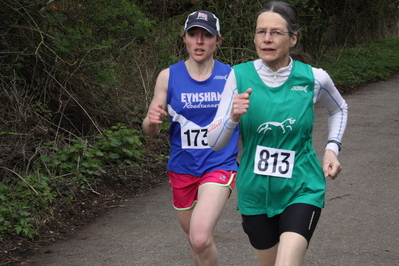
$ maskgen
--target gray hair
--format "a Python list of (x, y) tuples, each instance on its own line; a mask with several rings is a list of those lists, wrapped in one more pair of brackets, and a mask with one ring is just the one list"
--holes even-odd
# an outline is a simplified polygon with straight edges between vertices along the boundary
[(277, 13), (283, 17), (287, 24), (287, 26), (290, 36), (291, 36), (295, 33), (299, 33), (298, 13), (295, 7), (285, 2), (281, 1), (271, 1), (262, 7), (262, 8), (258, 13), (255, 20), (255, 29), (256, 29), (258, 17), (263, 13), (269, 11)]

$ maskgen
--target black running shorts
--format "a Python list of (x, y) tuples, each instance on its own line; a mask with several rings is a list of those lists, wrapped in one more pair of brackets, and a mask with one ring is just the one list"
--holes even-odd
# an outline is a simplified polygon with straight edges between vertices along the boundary
[(269, 218), (266, 214), (262, 215), (242, 215), (242, 224), (244, 231), (248, 236), (251, 244), (254, 248), (262, 250), (270, 248), (276, 245), (279, 241), (280, 235), (285, 232), (295, 232), (303, 236), (307, 241), (309, 243), (317, 224), (321, 213), (321, 209), (312, 205), (299, 203), (297, 204), (293, 204), (289, 206), (280, 214)]

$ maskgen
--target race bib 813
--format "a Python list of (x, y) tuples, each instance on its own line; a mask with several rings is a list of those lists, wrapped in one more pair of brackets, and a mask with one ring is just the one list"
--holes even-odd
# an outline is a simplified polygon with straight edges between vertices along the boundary
[(279, 177), (286, 178), (291, 178), (294, 165), (295, 155), (295, 151), (276, 149), (257, 145), (254, 164), (254, 173), (261, 175), (266, 175)]

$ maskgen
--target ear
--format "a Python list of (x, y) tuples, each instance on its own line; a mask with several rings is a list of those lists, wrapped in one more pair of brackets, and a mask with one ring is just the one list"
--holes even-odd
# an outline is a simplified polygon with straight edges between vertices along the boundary
[(219, 45), (221, 43), (222, 39), (222, 35), (217, 35), (216, 41), (216, 45)]
[(295, 32), (291, 38), (291, 40), (290, 47), (294, 47), (297, 43), (298, 38), (298, 34), (296, 31), (296, 34)]

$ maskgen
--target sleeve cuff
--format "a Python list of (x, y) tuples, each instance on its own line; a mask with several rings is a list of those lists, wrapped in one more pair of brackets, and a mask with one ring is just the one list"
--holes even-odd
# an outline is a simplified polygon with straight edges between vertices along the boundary
[(339, 149), (340, 151), (338, 144), (332, 142), (327, 144), (325, 149), (329, 149), (333, 151), (334, 151), (337, 156), (339, 155)]
[(235, 129), (235, 128), (238, 123), (239, 122), (235, 122), (230, 119), (228, 119), (225, 123), (225, 125), (224, 126), (229, 129)]

